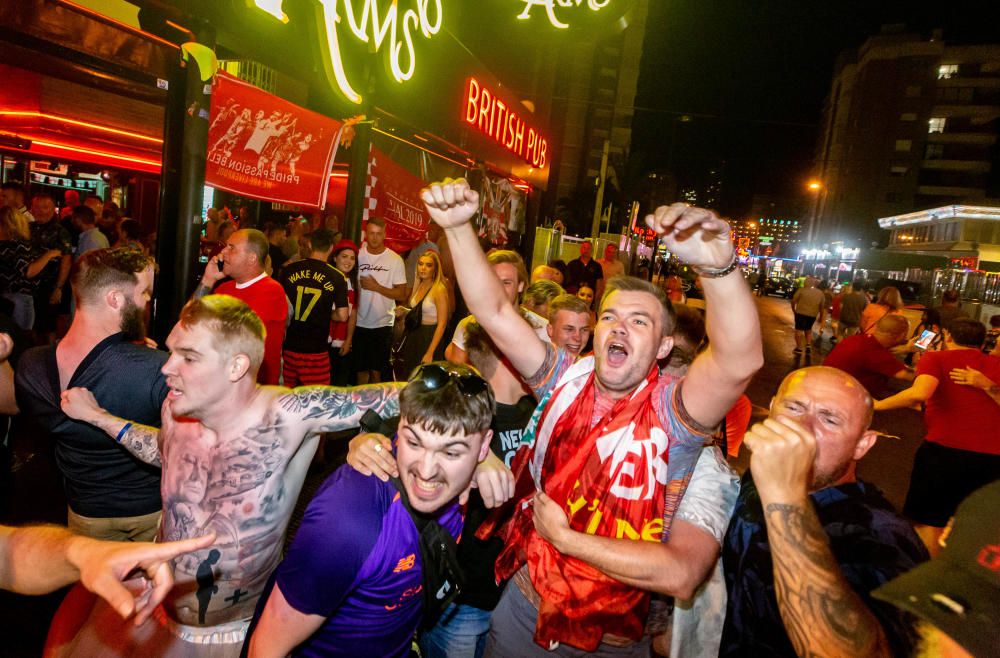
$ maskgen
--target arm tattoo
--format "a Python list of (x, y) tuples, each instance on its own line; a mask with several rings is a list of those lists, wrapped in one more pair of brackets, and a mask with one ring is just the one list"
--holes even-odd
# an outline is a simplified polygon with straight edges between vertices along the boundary
[(399, 414), (399, 393), (404, 384), (392, 383), (347, 388), (327, 387), (303, 387), (281, 397), (279, 403), (284, 411), (298, 416), (311, 425), (310, 430), (316, 432), (334, 432), (358, 427), (362, 416), (369, 409), (376, 411), (385, 419)]
[[(119, 443), (138, 459), (155, 466), (161, 466), (159, 443), (159, 430), (154, 427), (134, 423), (126, 432)], [(106, 432), (112, 438), (117, 438), (118, 433), (127, 421), (109, 414), (105, 414), (101, 417), (92, 421), (94, 425)]]
[(153, 427), (137, 424), (133, 424), (122, 438), (121, 443), (129, 452), (142, 461), (155, 466), (161, 466), (161, 462), (159, 446), (159, 430)]
[(192, 299), (199, 299), (211, 293), (212, 288), (199, 283), (198, 287), (197, 287), (192, 296)]
[(846, 581), (830, 548), (827, 536), (811, 505), (805, 504), (768, 504), (765, 509), (768, 537), (773, 557), (775, 589), (782, 619), (790, 640), (798, 656), (890, 656), (886, 641), (878, 620)]

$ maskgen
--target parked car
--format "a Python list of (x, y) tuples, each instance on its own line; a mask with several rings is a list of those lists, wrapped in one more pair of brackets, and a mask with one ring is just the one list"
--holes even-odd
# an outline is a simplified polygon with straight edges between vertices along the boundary
[(764, 294), (769, 296), (773, 295), (782, 297), (789, 299), (794, 295), (796, 287), (793, 279), (786, 276), (774, 276), (768, 278), (764, 287)]

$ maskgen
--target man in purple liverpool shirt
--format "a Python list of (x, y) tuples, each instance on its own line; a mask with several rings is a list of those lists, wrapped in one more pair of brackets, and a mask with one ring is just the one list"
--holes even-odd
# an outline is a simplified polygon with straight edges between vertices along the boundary
[[(423, 612), (422, 575), (419, 534), (393, 483), (360, 474), (346, 464), (330, 476), (310, 503), (289, 552), (276, 571), (273, 589), (258, 608), (258, 620), (247, 639), (249, 658), (280, 656), (406, 656)], [(469, 487), (475, 468), (487, 455), (492, 433), (489, 429), (494, 412), (494, 397), (488, 385), (472, 368), (440, 362), (420, 366), (400, 395), (400, 421), (396, 444), (399, 478), (413, 510), (436, 519), (453, 537), (458, 538), (464, 525), (458, 498)]]

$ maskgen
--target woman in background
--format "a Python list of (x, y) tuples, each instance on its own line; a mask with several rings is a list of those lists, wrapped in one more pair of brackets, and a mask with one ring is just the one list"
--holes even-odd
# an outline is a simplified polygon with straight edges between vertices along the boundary
[(436, 251), (426, 251), (417, 261), (415, 282), (408, 303), (408, 307), (397, 306), (397, 315), (405, 314), (403, 321), (404, 325), (401, 341), (394, 348), (399, 364), (396, 375), (405, 382), (414, 369), (421, 364), (443, 359), (445, 345), (442, 340), (450, 312), (447, 290), (442, 273), (440, 258)]
[(350, 356), (354, 331), (357, 320), (357, 309), (355, 304), (357, 285), (357, 273), (356, 266), (358, 247), (354, 242), (348, 239), (344, 239), (336, 244), (331, 254), (331, 264), (347, 279), (350, 314), (347, 321), (332, 321), (329, 340), (329, 349), (331, 365), (331, 384), (335, 386), (351, 386), (354, 380), (352, 361)]

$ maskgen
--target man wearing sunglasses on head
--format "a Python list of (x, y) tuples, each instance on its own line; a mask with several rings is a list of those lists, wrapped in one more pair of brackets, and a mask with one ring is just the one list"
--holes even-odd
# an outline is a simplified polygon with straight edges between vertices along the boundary
[(428, 594), (439, 594), (438, 585), (430, 585), (426, 573), (428, 559), (441, 556), (425, 553), (424, 530), (418, 530), (415, 517), (435, 521), (456, 540), (464, 523), (458, 497), (468, 489), (477, 465), (487, 457), (492, 435), (490, 427), (495, 408), (493, 393), (476, 371), (466, 366), (437, 362), (419, 366), (399, 396), (400, 417), (395, 446), (399, 480), (388, 481), (364, 475), (345, 464), (327, 479), (308, 506), (302, 524), (284, 561), (277, 568), (271, 592), (263, 598), (247, 643), (250, 658), (286, 656), (407, 656), (420, 619), (429, 612)]
[[(659, 208), (646, 219), (670, 251), (699, 272), (706, 300), (710, 347), (696, 358), (683, 380), (659, 373), (656, 362), (671, 352), (674, 313), (661, 288), (631, 277), (615, 277), (607, 283), (594, 334), (594, 356), (578, 360), (538, 339), (531, 328), (506, 301), (500, 282), (492, 275), (470, 221), (478, 210), (478, 195), (462, 180), (432, 185), (421, 193), (432, 219), (445, 229), (460, 286), (473, 314), (541, 401), (513, 465), (518, 478), (516, 513), (501, 532), (507, 546), (496, 563), (497, 578), (513, 577), (492, 617), (486, 655), (519, 656), (579, 655), (581, 651), (607, 656), (647, 656), (650, 642), (644, 635), (650, 590), (674, 594), (688, 573), (706, 573), (711, 566), (678, 561), (675, 541), (660, 543), (669, 535), (674, 513), (704, 443), (742, 393), (763, 360), (759, 322), (751, 294), (739, 272), (728, 224), (710, 211), (679, 204)], [(476, 535), (490, 531), (488, 522)], [(705, 532), (705, 542), (716, 541)]]

